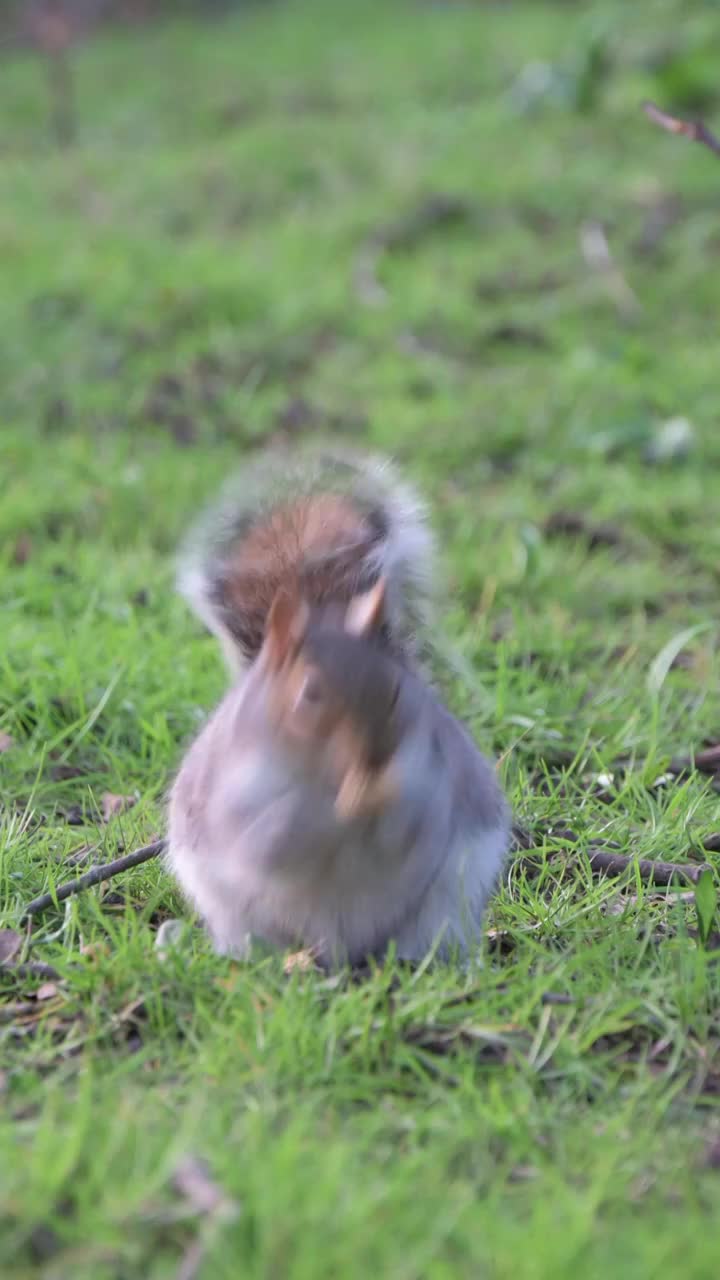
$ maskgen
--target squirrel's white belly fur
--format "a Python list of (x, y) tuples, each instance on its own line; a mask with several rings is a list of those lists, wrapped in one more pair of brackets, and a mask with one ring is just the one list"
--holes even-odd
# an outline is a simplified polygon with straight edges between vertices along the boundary
[(327, 958), (356, 960), (382, 951), (393, 941), (400, 959), (420, 961), (437, 942), (440, 954), (455, 947), (464, 954), (476, 934), (487, 901), (494, 888), (507, 846), (506, 832), (499, 828), (494, 832), (477, 832), (474, 846), (453, 850), (430, 886), (422, 885), (421, 867), (415, 867), (411, 858), (403, 876), (379, 878), (381, 882), (369, 885), (363, 863), (368, 851), (364, 839), (344, 840), (336, 856), (343, 858), (344, 876), (327, 876), (321, 884), (314, 876), (305, 887), (269, 874), (256, 873), (223, 849), (205, 849), (202, 864), (195, 849), (172, 840), (169, 847), (168, 863), (187, 896), (206, 923), (218, 952), (246, 956), (253, 935), (279, 946), (310, 945)]
[(332, 792), (309, 776), (298, 777), (266, 741), (238, 753), (228, 750), (244, 702), (238, 686), (219, 707), (187, 755), (170, 797), (168, 863), (184, 892), (204, 920), (218, 951), (245, 955), (252, 936), (278, 946), (312, 946), (328, 961), (356, 960), (382, 952), (394, 941), (400, 959), (419, 961), (435, 944), (441, 954), (455, 948), (464, 953), (476, 941), (485, 905), (495, 886), (508, 845), (509, 817), (489, 766), (478, 753), (475, 803), (453, 792), (451, 760), (443, 770), (436, 757), (428, 760), (429, 740), (421, 735), (400, 751), (398, 761), (402, 782), (399, 799), (378, 817), (342, 822), (335, 815)]

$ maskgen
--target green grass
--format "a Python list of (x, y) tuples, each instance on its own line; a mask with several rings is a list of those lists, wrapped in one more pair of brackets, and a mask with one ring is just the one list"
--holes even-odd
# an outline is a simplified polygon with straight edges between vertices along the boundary
[[(0, 974), (0, 1263), (4, 1277), (174, 1278), (199, 1237), (206, 1243), (200, 1278), (553, 1279), (717, 1275), (720, 1010), (718, 952), (700, 947), (691, 897), (590, 874), (588, 844), (615, 842), (622, 853), (680, 861), (703, 858), (702, 838), (720, 827), (719, 793), (707, 775), (662, 781), (668, 760), (717, 736), (720, 410), (717, 340), (718, 162), (708, 151), (653, 129), (638, 108), (642, 98), (719, 120), (717, 9), (702, 3), (300, 4), (253, 7), (229, 22), (113, 32), (76, 53), (80, 140), (65, 154), (51, 148), (42, 68), (27, 56), (6, 61), (1, 79), (0, 346), (1, 593), (0, 726), (13, 742), (0, 756), (2, 925), (16, 928), (28, 899), (77, 873), (74, 852), (99, 862), (162, 831), (164, 793), (185, 742), (224, 688), (221, 659), (172, 592), (172, 552), (187, 521), (233, 466), (268, 439), (319, 432), (392, 453), (432, 500), (449, 588), (442, 633), (472, 667), (472, 680), (445, 682), (446, 694), (501, 763), (518, 821), (535, 832), (540, 868), (518, 864), (490, 913), (484, 968), (470, 975), (445, 967), (408, 975), (387, 966), (364, 981), (283, 975), (281, 957), (243, 968), (213, 957), (200, 932), (188, 930), (164, 958), (153, 945), (160, 922), (184, 911), (161, 867), (152, 862), (37, 919), (31, 955), (64, 975), (36, 1001), (40, 979)], [(172, 1180), (184, 1158), (202, 1159), (237, 1211), (227, 1216), (188, 1212)], [(582, 257), (580, 227), (600, 220), (617, 266), (641, 306), (632, 312)], [(523, 113), (510, 87), (535, 59), (557, 66), (556, 90)], [(688, 456), (647, 461), (661, 423), (680, 415), (693, 425)], [(390, 225), (405, 231), (374, 264), (386, 300), (370, 306), (362, 248)], [(459, 213), (412, 238), (412, 217), (438, 194), (462, 201)], [(136, 796), (136, 805), (104, 826), (97, 816), (104, 792)], [(693, 627), (664, 680), (648, 681), (657, 655)], [(653, 215), (675, 212), (652, 253), (638, 248)], [(580, 514), (587, 529), (558, 533), (558, 512)], [(571, 826), (575, 847), (551, 836)], [(607, 62), (593, 72), (598, 39)], [(605, 522), (611, 542), (589, 536)]]

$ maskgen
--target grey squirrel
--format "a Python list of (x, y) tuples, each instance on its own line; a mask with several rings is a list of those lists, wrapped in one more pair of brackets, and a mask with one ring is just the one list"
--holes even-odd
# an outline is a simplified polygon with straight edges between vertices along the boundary
[(382, 957), (392, 942), (400, 959), (418, 962), (435, 946), (437, 955), (467, 954), (478, 941), (485, 906), (497, 883), (509, 843), (510, 813), (492, 767), (438, 697), (423, 673), (423, 630), (429, 626), (434, 548), (423, 506), (384, 461), (319, 455), (287, 461), (283, 456), (249, 467), (219, 506), (192, 531), (181, 556), (179, 588), (221, 643), (233, 677), (232, 686), (185, 755), (170, 795), (167, 865), (201, 916), (218, 951), (246, 956), (253, 937), (276, 946), (308, 948), (325, 965)]

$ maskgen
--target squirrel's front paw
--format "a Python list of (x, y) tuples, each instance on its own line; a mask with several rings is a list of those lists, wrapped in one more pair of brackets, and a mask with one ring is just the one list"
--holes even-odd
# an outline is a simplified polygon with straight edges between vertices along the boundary
[(370, 779), (366, 772), (358, 768), (352, 768), (346, 773), (336, 797), (335, 808), (337, 815), (344, 821), (349, 821), (366, 810)]
[(396, 797), (397, 789), (392, 769), (388, 767), (377, 773), (372, 773), (359, 768), (350, 769), (343, 780), (335, 801), (335, 809), (338, 816), (345, 821), (349, 821), (356, 817), (372, 815), (381, 811)]

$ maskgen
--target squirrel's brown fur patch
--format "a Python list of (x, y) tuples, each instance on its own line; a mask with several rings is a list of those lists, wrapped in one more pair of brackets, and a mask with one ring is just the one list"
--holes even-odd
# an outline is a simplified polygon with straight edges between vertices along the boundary
[(213, 594), (223, 610), (229, 628), (246, 653), (253, 655), (259, 651), (269, 610), (279, 589), (301, 590), (310, 605), (318, 607), (329, 601), (340, 604), (349, 602), (358, 592), (370, 588), (378, 574), (377, 567), (373, 572), (372, 551), (382, 536), (367, 516), (351, 500), (332, 494), (318, 494), (279, 507), (258, 517), (256, 522), (242, 533), (226, 557), (213, 586)]
[(386, 460), (312, 448), (295, 455), (270, 453), (244, 465), (241, 472), (231, 478), (219, 500), (189, 530), (179, 557), (178, 586), (200, 619), (218, 637), (233, 677), (255, 659), (261, 647), (272, 602), (279, 590), (302, 596), (311, 609), (321, 612), (325, 624), (334, 626), (343, 616), (352, 597), (366, 592), (384, 579), (382, 619), (375, 639), (407, 667), (426, 660), (433, 648), (431, 619), (434, 545), (423, 502), (399, 478)]

